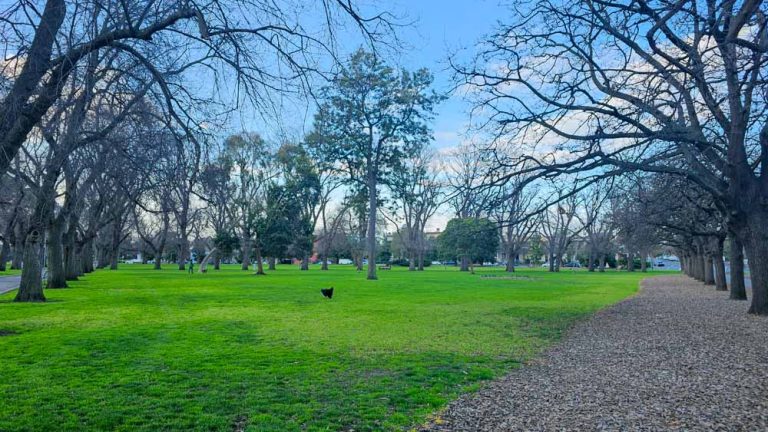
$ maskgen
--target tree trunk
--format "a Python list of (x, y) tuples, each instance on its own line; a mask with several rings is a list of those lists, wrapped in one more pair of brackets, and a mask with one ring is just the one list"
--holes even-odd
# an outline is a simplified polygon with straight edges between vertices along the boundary
[(178, 270), (185, 271), (188, 258), (190, 258), (189, 253), (189, 243), (187, 239), (185, 234), (182, 233), (179, 246), (178, 257)]
[(309, 269), (309, 262), (310, 258), (309, 256), (305, 254), (302, 259), (300, 269), (302, 271), (308, 271)]
[(505, 267), (505, 271), (510, 273), (515, 272), (515, 269), (514, 260), (510, 259), (508, 259)]
[(96, 268), (99, 269), (105, 268), (107, 265), (107, 254), (106, 256), (105, 248), (100, 245), (97, 245), (96, 260)]
[(647, 262), (646, 258), (648, 254), (646, 253), (642, 253), (640, 259), (641, 272), (647, 272)]
[(67, 281), (76, 281), (82, 273), (82, 268), (80, 247), (75, 240), (69, 245), (65, 246), (65, 276)]
[(727, 283), (725, 271), (725, 265), (723, 257), (723, 248), (724, 238), (719, 238), (716, 240), (713, 258), (715, 269), (715, 283), (717, 291), (728, 291)]
[(274, 257), (269, 257), (268, 260), (268, 269), (272, 271), (276, 270), (276, 258)]
[(244, 236), (242, 240), (241, 252), (242, 256), (242, 260), (241, 269), (244, 270), (248, 270), (250, 266), (251, 241), (250, 236), (249, 236)]
[(768, 315), (768, 214), (753, 214), (749, 216), (749, 235), (744, 236), (744, 244), (747, 258), (748, 258), (752, 291), (752, 301), (749, 309), (749, 313), (760, 315)]
[(627, 256), (627, 271), (632, 272), (636, 271), (635, 270), (634, 265), (634, 254), (632, 253), (628, 253)]
[(696, 253), (692, 254), (689, 260), (691, 271), (691, 275), (695, 280), (703, 281), (703, 267), (702, 260), (697, 251)]
[(119, 255), (118, 251), (112, 250), (114, 251), (110, 251), (109, 259), (109, 266), (110, 270), (118, 270), (119, 266)]
[(698, 256), (698, 277), (701, 282), (705, 282), (706, 278), (707, 268), (707, 261), (706, 256), (702, 251)]
[(116, 220), (113, 222), (111, 240), (109, 253), (110, 259), (110, 270), (117, 270), (120, 253), (120, 245), (122, 241), (122, 224), (120, 220)]
[(21, 277), (19, 289), (14, 301), (21, 302), (41, 302), (46, 300), (43, 291), (41, 273), (42, 268), (40, 260), (40, 231), (34, 230), (26, 236), (24, 243), (24, 254), (23, 258), (24, 266)]
[(731, 284), (730, 299), (735, 300), (747, 300), (744, 267), (744, 250), (742, 242), (735, 236), (731, 236), (730, 247), (730, 280)]
[(217, 255), (218, 251), (214, 249), (205, 256), (200, 264), (199, 269), (199, 273), (207, 273), (207, 267), (209, 262)]
[(76, 242), (75, 248), (76, 256), (76, 263), (78, 267), (77, 269), (78, 273), (78, 277), (83, 276), (85, 273), (84, 254), (83, 249), (85, 244), (81, 242)]
[(505, 269), (506, 272), (515, 272), (515, 252), (514, 248), (510, 246), (511, 247), (508, 247), (506, 252), (507, 258)]
[(423, 248), (418, 254), (418, 271), (424, 271), (424, 253)]
[(0, 249), (0, 272), (6, 272), (7, 260), (10, 254), (10, 246), (9, 241), (7, 235), (4, 240)]
[(52, 289), (59, 288), (66, 288), (67, 286), (64, 265), (64, 261), (62, 243), (62, 223), (57, 221), (53, 221), (48, 225), (47, 242), (47, 281), (46, 288)]
[(605, 272), (606, 258), (604, 254), (602, 254), (599, 259), (599, 272)]
[(13, 254), (11, 262), (11, 270), (21, 270), (23, 265), (23, 260), (24, 248), (23, 241), (18, 240), (18, 235), (13, 248)]
[(550, 272), (554, 272), (555, 270), (554, 255), (551, 251), (548, 255), (548, 271)]
[(157, 251), (156, 251), (153, 268), (155, 270), (162, 270), (162, 256), (164, 251), (162, 247), (159, 247)]
[(260, 247), (256, 247), (255, 249), (256, 255), (256, 264), (257, 268), (256, 275), (264, 275), (266, 274), (263, 269), (263, 260)]
[(322, 262), (321, 266), (321, 270), (326, 271), (328, 270), (328, 257), (326, 254), (322, 254), (321, 256)]
[(92, 273), (94, 271), (94, 267), (93, 262), (94, 262), (93, 249), (93, 240), (89, 239), (90, 240), (85, 241), (82, 247), (82, 258), (81, 258), (83, 269), (84, 274)]
[(409, 265), (408, 270), (411, 271), (416, 271), (416, 257), (415, 253), (413, 251), (409, 252)]
[(369, 167), (368, 192), (369, 196), (368, 209), (368, 226), (366, 236), (366, 246), (368, 257), (368, 263), (367, 280), (377, 280), (376, 267), (376, 228), (377, 206), (377, 170)]
[(69, 222), (67, 230), (63, 237), (64, 249), (64, 256), (65, 278), (69, 281), (77, 281), (81, 272), (82, 266), (79, 260), (80, 259), (80, 255), (77, 244), (77, 226), (78, 224), (77, 217), (72, 213), (69, 218)]
[(595, 257), (596, 255), (593, 248), (590, 248), (588, 267), (588, 271), (590, 272), (594, 272), (595, 270)]
[(217, 250), (214, 260), (214, 270), (220, 270), (221, 260), (221, 253), (218, 251)]
[(704, 257), (704, 281), (705, 285), (715, 285), (714, 264), (714, 260), (711, 254), (707, 253)]

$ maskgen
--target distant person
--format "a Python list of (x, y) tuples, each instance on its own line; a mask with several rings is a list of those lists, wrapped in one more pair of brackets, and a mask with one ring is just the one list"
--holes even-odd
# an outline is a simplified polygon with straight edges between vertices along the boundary
[(195, 273), (194, 272), (194, 260), (191, 256), (189, 259), (189, 265), (188, 272), (191, 274)]

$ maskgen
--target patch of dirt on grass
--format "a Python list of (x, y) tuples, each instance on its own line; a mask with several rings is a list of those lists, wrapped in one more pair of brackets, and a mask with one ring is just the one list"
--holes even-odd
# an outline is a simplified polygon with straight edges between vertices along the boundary
[(483, 279), (504, 280), (519, 280), (534, 281), (535, 279), (529, 276), (519, 275), (483, 275), (479, 276)]
[(233, 424), (232, 429), (233, 432), (244, 432), (248, 424), (248, 419), (247, 415), (242, 414), (242, 415), (237, 416)]
[(10, 336), (20, 334), (17, 331), (9, 329), (0, 329), (0, 337), (6, 336)]

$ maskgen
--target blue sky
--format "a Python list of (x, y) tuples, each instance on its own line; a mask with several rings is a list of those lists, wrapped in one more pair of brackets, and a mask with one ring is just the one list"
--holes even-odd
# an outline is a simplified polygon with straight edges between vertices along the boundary
[[(400, 11), (416, 21), (413, 27), (402, 30), (401, 36), (409, 47), (401, 59), (402, 65), (410, 69), (426, 67), (433, 71), (435, 78), (435, 87), (441, 91), (451, 88), (451, 73), (447, 69), (447, 58), (450, 53), (457, 53), (459, 59), (469, 59), (473, 50), (472, 46), (485, 35), (491, 32), (499, 19), (505, 16), (505, 7), (496, 0), (469, 0), (463, 1), (415, 0), (410, 2), (398, 0), (390, 2), (392, 11)], [(453, 147), (459, 143), (467, 120), (468, 105), (458, 96), (454, 96), (440, 105), (434, 125), (435, 137), (435, 148)]]
[[(399, 29), (398, 35), (403, 44), (403, 49), (395, 53), (384, 53), (388, 62), (412, 70), (423, 67), (428, 68), (435, 76), (435, 90), (446, 91), (452, 87), (451, 75), (447, 61), (449, 55), (458, 53), (459, 59), (470, 59), (472, 47), (480, 38), (493, 30), (498, 19), (505, 15), (505, 8), (499, 4), (501, 0), (442, 1), (436, 0), (367, 0), (359, 3), (364, 12), (386, 10), (401, 18), (402, 23), (413, 23)], [(312, 107), (296, 106), (296, 101), (287, 101), (279, 119), (266, 121), (251, 109), (245, 108), (237, 113), (231, 120), (231, 128), (258, 132), (272, 139), (277, 139), (285, 133), (289, 139), (301, 139), (311, 126)], [(433, 126), (435, 138), (434, 147), (440, 150), (460, 144), (468, 116), (468, 105), (459, 96), (453, 96), (440, 105)], [(350, 53), (362, 45), (363, 38), (356, 32), (341, 41), (341, 51)]]

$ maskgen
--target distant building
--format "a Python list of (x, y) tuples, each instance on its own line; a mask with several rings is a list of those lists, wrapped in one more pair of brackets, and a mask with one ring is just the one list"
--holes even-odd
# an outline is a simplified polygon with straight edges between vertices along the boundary
[(441, 233), (441, 232), (440, 228), (438, 228), (434, 231), (429, 231), (425, 232), (425, 237), (430, 240), (436, 240), (439, 236)]

